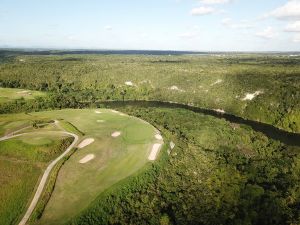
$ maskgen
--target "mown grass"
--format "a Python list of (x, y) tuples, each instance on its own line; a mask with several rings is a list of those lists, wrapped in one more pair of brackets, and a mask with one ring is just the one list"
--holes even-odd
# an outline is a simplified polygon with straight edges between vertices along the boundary
[(10, 88), (1, 88), (0, 86), (0, 104), (3, 103), (12, 101), (17, 99), (21, 99), (28, 100), (33, 99), (36, 97), (41, 97), (46, 95), (45, 93), (37, 91), (28, 90), (24, 89)]
[[(97, 114), (94, 109), (85, 109), (83, 110), (64, 110), (35, 113), (36, 116), (46, 116), (54, 118), (59, 118), (72, 124), (85, 135), (82, 139), (89, 138), (94, 138), (95, 140), (92, 144), (76, 151), (64, 165), (59, 172), (54, 190), (50, 199), (41, 217), (37, 222), (39, 224), (62, 224), (85, 208), (103, 191), (142, 168), (148, 162), (147, 158), (155, 141), (154, 135), (156, 132), (155, 128), (135, 118), (119, 114), (106, 109), (101, 109), (102, 114)], [(85, 164), (80, 164), (78, 161), (88, 154), (95, 154), (94, 159)], [(116, 131), (120, 131), (121, 135), (116, 138), (111, 137), (111, 134)], [(96, 122), (100, 120), (105, 122)]]
[[(31, 220), (32, 223), (49, 224), (60, 224), (65, 222), (70, 218), (76, 215), (90, 204), (100, 193), (121, 180), (129, 176), (139, 170), (148, 163), (148, 159), (153, 143), (158, 142), (155, 138), (156, 129), (149, 124), (144, 123), (140, 120), (133, 117), (129, 117), (107, 109), (98, 109), (103, 113), (97, 114), (95, 109), (84, 109), (80, 110), (68, 109), (64, 110), (48, 111), (26, 114), (5, 115), (1, 116), (4, 121), (8, 122), (19, 119), (32, 122), (35, 121), (49, 121), (60, 120), (59, 124), (62, 128), (79, 135), (83, 141), (86, 138), (94, 138), (95, 142), (88, 146), (82, 149), (78, 149), (67, 161), (63, 160), (57, 165), (52, 173), (42, 198)], [(16, 158), (20, 160), (36, 164), (43, 169), (47, 162), (59, 153), (55, 150), (57, 134), (58, 129), (51, 124), (36, 128), (30, 128), (25, 130), (32, 133), (2, 143), (0, 150), (4, 158)], [(96, 158), (85, 164), (79, 164), (79, 160), (88, 154), (94, 154)], [(121, 131), (121, 136), (114, 138), (110, 135), (116, 131)], [(59, 170), (63, 162), (64, 166)], [(53, 194), (52, 191), (55, 183)], [(52, 145), (52, 149), (48, 150)]]

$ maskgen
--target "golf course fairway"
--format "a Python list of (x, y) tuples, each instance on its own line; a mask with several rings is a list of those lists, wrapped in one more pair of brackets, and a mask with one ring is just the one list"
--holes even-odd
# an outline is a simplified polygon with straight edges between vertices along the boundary
[(76, 129), (84, 134), (78, 143), (78, 148), (75, 152), (60, 169), (52, 195), (39, 221), (36, 222), (39, 224), (63, 224), (86, 208), (100, 193), (121, 180), (131, 175), (143, 167), (149, 160), (148, 158), (154, 145), (163, 144), (163, 140), (159, 140), (154, 136), (159, 133), (153, 126), (139, 119), (108, 109), (69, 109), (62, 110), (31, 113), (31, 115), (37, 118), (48, 118), (54, 120), (62, 120), (73, 125), (73, 129)]
[(36, 97), (42, 97), (46, 95), (46, 94), (42, 92), (29, 90), (25, 89), (9, 88), (4, 88), (0, 87), (0, 104), (8, 102), (19, 99), (27, 100), (31, 100), (35, 98)]

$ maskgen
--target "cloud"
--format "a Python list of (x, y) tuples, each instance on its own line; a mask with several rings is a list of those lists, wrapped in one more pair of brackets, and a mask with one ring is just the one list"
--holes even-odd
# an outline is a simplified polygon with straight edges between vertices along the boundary
[(208, 5), (219, 4), (226, 4), (232, 2), (232, 0), (200, 0), (200, 3)]
[(290, 0), (284, 5), (274, 10), (266, 15), (266, 17), (271, 16), (275, 17), (279, 19), (285, 20), (286, 19), (300, 19), (300, 0)]
[(299, 34), (295, 36), (293, 40), (293, 42), (298, 43), (300, 43), (300, 34)]
[(249, 21), (245, 20), (243, 20), (238, 23), (232, 22), (234, 21), (230, 18), (224, 18), (221, 22), (223, 26), (233, 29), (248, 29), (253, 28), (253, 25), (250, 24)]
[(212, 8), (213, 7), (208, 7), (200, 6), (202, 7), (193, 8), (190, 13), (192, 15), (196, 16), (207, 15), (212, 14), (216, 12), (216, 9)]
[(267, 27), (266, 29), (260, 32), (256, 33), (256, 36), (264, 39), (272, 39), (277, 36), (277, 34), (272, 27)]
[(285, 29), (286, 32), (300, 32), (300, 20), (298, 21), (292, 22), (287, 25)]
[(70, 35), (66, 37), (68, 40), (73, 41), (77, 40), (77, 37), (74, 35)]
[(192, 39), (198, 37), (198, 33), (194, 32), (186, 32), (179, 35), (180, 38), (188, 39)]
[(112, 26), (107, 25), (107, 26), (104, 27), (104, 29), (110, 31), (108, 30), (112, 30)]

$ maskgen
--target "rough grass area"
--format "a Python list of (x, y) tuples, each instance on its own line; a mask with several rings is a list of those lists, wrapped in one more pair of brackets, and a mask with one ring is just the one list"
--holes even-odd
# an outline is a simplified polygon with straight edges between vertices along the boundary
[(0, 225), (14, 224), (17, 222), (21, 215), (24, 211), (29, 199), (32, 195), (34, 188), (42, 171), (42, 169), (35, 163), (27, 162), (0, 156), (0, 216)]
[(36, 134), (22, 136), (0, 142), (0, 223), (2, 225), (13, 224), (17, 222), (21, 215), (25, 210), (34, 192), (34, 190), (39, 178), (46, 167), (49, 161), (58, 156), (64, 149), (64, 139), (58, 134), (46, 134), (40, 131), (35, 133)]

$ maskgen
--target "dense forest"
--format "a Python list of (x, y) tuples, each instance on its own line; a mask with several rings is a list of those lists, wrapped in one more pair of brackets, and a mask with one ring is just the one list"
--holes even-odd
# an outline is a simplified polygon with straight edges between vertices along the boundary
[[(103, 100), (153, 100), (170, 101), (191, 104), (201, 107), (221, 110), (250, 119), (268, 123), (292, 132), (300, 132), (300, 78), (300, 62), (299, 57), (289, 57), (285, 55), (258, 55), (252, 54), (232, 55), (122, 55), (9, 55), (3, 53), (0, 62), (0, 87), (24, 88), (52, 92), (51, 100), (39, 100), (31, 106), (22, 106), (34, 109), (41, 104), (51, 105), (57, 107), (80, 107), (88, 102), (89, 104)], [(1, 108), (2, 112), (8, 112), (12, 110), (18, 110), (24, 103), (16, 100), (15, 104), (7, 104)]]
[(286, 146), (259, 133), (252, 131), (249, 127), (230, 123), (226, 121), (180, 109), (168, 109), (124, 107), (118, 109), (147, 120), (159, 128), (167, 139), (175, 143), (175, 147), (172, 151), (169, 146), (160, 160), (135, 176), (122, 182), (99, 196), (90, 207), (77, 218), (69, 223), (74, 224), (212, 224), (233, 224), (238, 225), (245, 224), (298, 224), (300, 220), (299, 207), (300, 191), (298, 186), (299, 182), (300, 156), (299, 147)]
[[(124, 106), (116, 106), (118, 110), (143, 119), (151, 123), (162, 132), (166, 145), (158, 161), (148, 165), (133, 176), (120, 182), (99, 195), (91, 205), (75, 218), (70, 219), (69, 224), (203, 224), (207, 225), (224, 224), (236, 225), (265, 224), (291, 225), (300, 224), (300, 147), (286, 145), (250, 128), (246, 125), (231, 123), (225, 120), (179, 108)], [(82, 55), (78, 54), (62, 55), (6, 54), (0, 54), (0, 87), (22, 88), (40, 91), (48, 94), (30, 99), (19, 98), (8, 102), (0, 103), (0, 113), (29, 112), (50, 109), (100, 107), (105, 107), (102, 101), (127, 100), (152, 100), (177, 102), (229, 113), (245, 118), (270, 124), (290, 132), (300, 133), (300, 58), (283, 55), (251, 54), (233, 55), (104, 55)]]

